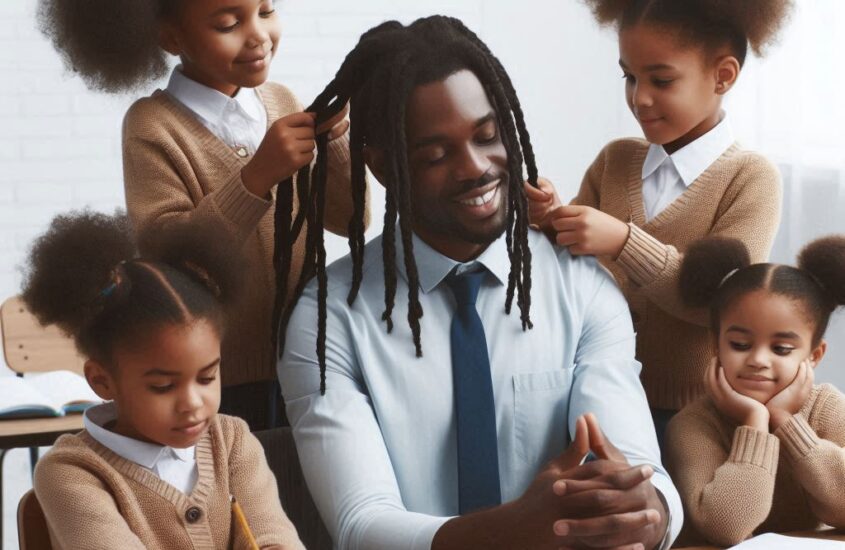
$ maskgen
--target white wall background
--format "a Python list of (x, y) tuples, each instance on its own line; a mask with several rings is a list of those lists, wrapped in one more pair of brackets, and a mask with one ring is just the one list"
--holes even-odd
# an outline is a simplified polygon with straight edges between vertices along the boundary
[[(306, 104), (323, 88), (362, 32), (387, 18), (409, 21), (419, 16), (442, 13), (460, 17), (487, 42), (511, 74), (524, 106), (541, 173), (555, 182), (564, 200), (575, 194), (583, 172), (604, 143), (617, 136), (641, 134), (625, 106), (614, 32), (597, 28), (581, 2), (550, 0), (356, 0), (277, 0), (284, 27), (279, 57), (275, 60), (270, 77), (288, 84)], [(65, 72), (49, 43), (34, 29), (35, 0), (0, 0), (0, 300), (19, 291), (21, 277), (19, 269), (30, 243), (56, 213), (85, 206), (108, 211), (123, 205), (119, 131), (124, 112), (136, 97), (112, 97), (87, 91), (80, 80)], [(845, 229), (845, 157), (842, 153), (845, 112), (840, 96), (845, 83), (841, 62), (833, 56), (845, 49), (845, 3), (838, 0), (798, 0), (798, 11), (780, 43), (764, 61), (750, 60), (727, 103), (737, 137), (746, 145), (765, 153), (782, 167), (786, 188), (783, 225), (773, 256), (776, 261), (792, 261), (800, 245), (815, 236)], [(24, 451), (15, 451), (6, 459), (5, 548), (16, 548), (13, 508), (29, 482)], [(845, 388), (845, 315), (838, 315), (829, 333), (832, 348), (817, 377)], [(382, 194), (373, 190), (373, 220), (382, 219)], [(329, 242), (331, 258), (345, 253), (345, 240), (337, 239)], [(374, 223), (371, 233), (379, 232), (380, 223)], [(0, 375), (9, 374), (0, 363)]]

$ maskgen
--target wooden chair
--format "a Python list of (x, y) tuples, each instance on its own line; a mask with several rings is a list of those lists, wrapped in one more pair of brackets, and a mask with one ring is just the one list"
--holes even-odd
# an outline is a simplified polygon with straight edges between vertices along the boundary
[[(82, 373), (85, 360), (78, 354), (72, 341), (61, 333), (56, 327), (42, 327), (35, 318), (26, 308), (20, 298), (16, 296), (8, 299), (0, 307), (0, 334), (2, 338), (4, 355), (7, 366), (19, 376), (62, 369)], [(11, 420), (0, 420), (0, 541), (2, 541), (2, 470), (3, 460), (8, 450), (15, 448), (29, 448), (33, 468), (37, 457), (37, 447), (52, 445), (60, 435), (79, 431), (83, 428), (81, 414), (66, 417)]]
[(17, 520), (18, 524), (18, 537), (20, 550), (51, 550), (52, 548), (47, 525), (46, 520), (41, 507), (33, 490), (28, 490), (21, 499), (18, 506)]
[(332, 550), (333, 546), (332, 540), (318, 512), (305, 482), (291, 430), (288, 426), (275, 429), (253, 432), (262, 444), (270, 467), (276, 477), (282, 504), (286, 513), (297, 529), (299, 536), (306, 548), (310, 550)]

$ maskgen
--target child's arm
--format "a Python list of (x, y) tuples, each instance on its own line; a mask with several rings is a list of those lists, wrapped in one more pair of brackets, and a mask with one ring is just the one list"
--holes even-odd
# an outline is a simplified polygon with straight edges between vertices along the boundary
[(810, 417), (817, 429), (813, 429), (805, 417), (797, 414), (791, 416), (776, 429), (775, 434), (779, 439), (796, 478), (804, 490), (810, 507), (821, 522), (837, 528), (845, 528), (845, 452), (845, 397), (831, 386), (823, 385)]
[(36, 495), (42, 508), (52, 536), (62, 549), (73, 549), (108, 550), (118, 548), (132, 550), (145, 550), (144, 544), (130, 528), (117, 506), (113, 497), (99, 477), (76, 461), (66, 460), (61, 453), (48, 453), (37, 465), (33, 482)]
[[(559, 208), (552, 224), (558, 233), (557, 244), (569, 246), (571, 253), (609, 256), (625, 271), (641, 292), (670, 315), (688, 322), (704, 326), (710, 324), (706, 310), (687, 308), (680, 297), (677, 282), (683, 255), (675, 246), (663, 243), (633, 223), (626, 223), (598, 210), (600, 204), (598, 187), (604, 168), (604, 158), (600, 154), (586, 174), (578, 195), (571, 205)], [(763, 262), (768, 256), (778, 227), (781, 199), (780, 176), (775, 167), (766, 162), (757, 162), (752, 168), (741, 170), (722, 197), (717, 214), (709, 233), (697, 237), (716, 236), (739, 239), (748, 249), (752, 262)]]
[(766, 518), (771, 510), (778, 459), (778, 441), (776, 437), (747, 426), (740, 426), (735, 430), (730, 448), (725, 448), (716, 423), (720, 421), (715, 415), (691, 414), (687, 411), (683, 411), (669, 423), (666, 436), (667, 465), (684, 502), (687, 520), (706, 539), (720, 545), (734, 545), (749, 537)]
[(299, 539), (295, 528), (282, 508), (278, 492), (277, 481), (267, 463), (263, 449), (260, 443), (250, 432), (245, 422), (233, 417), (220, 417), (221, 423), (226, 422), (233, 431), (233, 442), (229, 458), (230, 492), (237, 500), (259, 547), (264, 548), (281, 548), (285, 550), (304, 550), (304, 546)]

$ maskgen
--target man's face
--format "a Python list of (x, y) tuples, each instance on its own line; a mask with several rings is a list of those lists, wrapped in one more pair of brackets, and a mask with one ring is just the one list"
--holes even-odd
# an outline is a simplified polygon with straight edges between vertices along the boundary
[(465, 261), (478, 255), (505, 230), (507, 216), (508, 192), (507, 153), (501, 138), (497, 116), (479, 79), (470, 70), (461, 70), (440, 81), (420, 85), (409, 96), (406, 112), (406, 133), (409, 159), (414, 230), (425, 242), (441, 253), (459, 261)]

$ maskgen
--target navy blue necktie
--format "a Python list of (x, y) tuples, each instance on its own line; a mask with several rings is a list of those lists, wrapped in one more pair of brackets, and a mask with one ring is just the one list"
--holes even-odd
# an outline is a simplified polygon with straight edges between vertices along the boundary
[(492, 382), (486, 339), (483, 326), (475, 306), (480, 286), (487, 272), (486, 271), (449, 275), (446, 280), (458, 304), (451, 325), (451, 353), (457, 428), (459, 511), (463, 514), (483, 508), (499, 505), (501, 501), (498, 461), (496, 419)]

